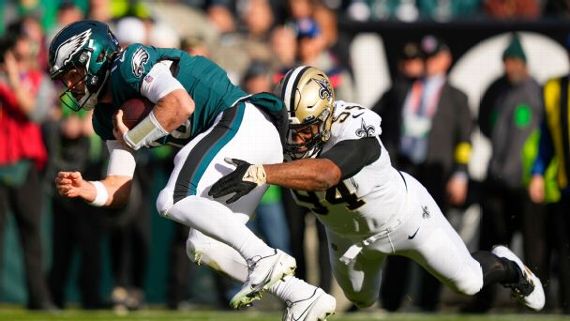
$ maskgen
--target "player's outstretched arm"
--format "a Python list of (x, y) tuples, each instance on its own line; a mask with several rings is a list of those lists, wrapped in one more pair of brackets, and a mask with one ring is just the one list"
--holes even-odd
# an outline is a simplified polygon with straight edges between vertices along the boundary
[(80, 172), (69, 172), (63, 171), (58, 173), (55, 179), (56, 189), (61, 196), (68, 198), (79, 198), (95, 206), (99, 206), (120, 207), (125, 205), (128, 199), (130, 192), (132, 177), (124, 176), (108, 176), (104, 179), (100, 181), (88, 181), (83, 178)]
[(324, 191), (336, 185), (340, 182), (342, 173), (340, 168), (334, 162), (329, 159), (323, 158), (315, 159), (302, 159), (284, 163), (263, 165), (266, 173), (266, 180), (267, 184), (277, 185), (297, 190), (312, 191)]
[(236, 201), (259, 185), (268, 184), (277, 185), (297, 190), (312, 191), (323, 191), (337, 185), (340, 181), (356, 174), (364, 167), (378, 159), (381, 154), (381, 146), (377, 137), (367, 137), (360, 139), (343, 141), (336, 144), (329, 150), (316, 158), (301, 159), (285, 163), (273, 164), (251, 164), (245, 161), (237, 159), (225, 159), (228, 163), (236, 165), (236, 169), (213, 184), (208, 194), (216, 198), (232, 194), (235, 194), (225, 202), (229, 204)]
[(340, 181), (341, 175), (341, 170), (335, 163), (328, 159), (306, 159), (298, 160), (286, 163), (274, 164), (257, 164), (253, 165), (245, 161), (237, 159), (226, 159), (226, 162), (236, 165), (236, 169), (216, 182), (207, 193), (215, 198), (233, 194), (225, 203), (232, 203), (236, 201), (259, 185), (267, 184), (271, 184), (299, 190), (316, 191), (325, 190), (336, 185)]

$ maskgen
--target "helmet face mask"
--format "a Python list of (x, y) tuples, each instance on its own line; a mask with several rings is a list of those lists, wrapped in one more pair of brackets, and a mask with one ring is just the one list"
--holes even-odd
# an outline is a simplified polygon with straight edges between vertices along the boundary
[(317, 68), (302, 66), (289, 71), (281, 83), (281, 97), (284, 101), (288, 109), (289, 119), (289, 127), (288, 138), (285, 148), (286, 155), (292, 159), (316, 157), (330, 137), (334, 106), (334, 92), (327, 76)]
[[(56, 35), (50, 45), (49, 54), (50, 78), (62, 80), (67, 89), (60, 97), (63, 103), (74, 110), (85, 109), (91, 109), (95, 106), (99, 94), (105, 85), (110, 73), (112, 63), (120, 49), (118, 42), (106, 24), (96, 21), (85, 20), (68, 25)], [(77, 74), (83, 75), (83, 79), (76, 79)]]
[(75, 111), (77, 111), (82, 108), (88, 110), (92, 108), (92, 104), (88, 104), (89, 99), (94, 95), (90, 93), (86, 84), (87, 79), (86, 68), (81, 66), (76, 67), (72, 67), (62, 73), (56, 78), (61, 81), (66, 90), (60, 95), (60, 99), (65, 106), (70, 108)]
[[(315, 157), (322, 149), (322, 148), (330, 136), (330, 130), (327, 131), (326, 126), (327, 122), (316, 118), (311, 121), (307, 121), (303, 124), (290, 124), (288, 134), (287, 143), (285, 147), (285, 151), (291, 159), (297, 159)], [(325, 120), (333, 117), (328, 117), (328, 111), (325, 111), (322, 116)]]

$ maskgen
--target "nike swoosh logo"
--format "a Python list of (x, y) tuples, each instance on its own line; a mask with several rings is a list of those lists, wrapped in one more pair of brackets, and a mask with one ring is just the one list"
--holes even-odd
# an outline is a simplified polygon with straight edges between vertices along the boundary
[(357, 118), (361, 116), (361, 115), (365, 113), (363, 112), (361, 113), (356, 115), (352, 115), (353, 118)]
[(415, 237), (417, 234), (420, 228), (419, 226), (416, 231), (411, 235), (408, 235), (408, 239), (410, 240), (414, 238), (415, 238)]
[(263, 279), (262, 283), (257, 284), (253, 283), (251, 285), (251, 290), (257, 292), (262, 290), (264, 286), (270, 282), (271, 276), (272, 275), (274, 271), (274, 267), (271, 267), (268, 274), (266, 275), (264, 281)]

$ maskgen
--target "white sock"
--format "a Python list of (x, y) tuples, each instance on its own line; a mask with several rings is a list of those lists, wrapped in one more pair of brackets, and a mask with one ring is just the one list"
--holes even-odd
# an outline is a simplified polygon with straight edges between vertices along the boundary
[(310, 297), (314, 292), (318, 288), (304, 281), (293, 276), (285, 276), (284, 281), (280, 281), (273, 285), (269, 290), (269, 292), (280, 298), (285, 301), (293, 302), (305, 299)]
[(229, 208), (215, 201), (202, 197), (191, 195), (179, 201), (170, 208), (166, 216), (178, 222), (195, 229), (212, 238), (228, 245), (235, 249), (246, 259), (257, 255), (266, 256), (273, 254), (275, 250), (267, 245), (250, 230), (245, 224), (245, 220), (240, 220), (240, 214), (232, 212)]

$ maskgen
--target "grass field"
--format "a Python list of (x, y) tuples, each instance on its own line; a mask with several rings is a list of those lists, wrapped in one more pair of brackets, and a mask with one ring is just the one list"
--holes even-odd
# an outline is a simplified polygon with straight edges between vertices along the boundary
[[(282, 316), (278, 313), (258, 312), (240, 312), (198, 311), (175, 312), (160, 310), (148, 310), (130, 313), (126, 315), (118, 315), (109, 311), (92, 311), (70, 310), (53, 314), (26, 311), (21, 309), (8, 309), (0, 308), (0, 321), (7, 321), (132, 321), (222, 321), (231, 320), (264, 321), (280, 321)], [(327, 320), (332, 321), (369, 321), (378, 320), (401, 321), (555, 321), (570, 320), (570, 316), (527, 314), (499, 314), (477, 315), (433, 314), (434, 315), (398, 313), (393, 314), (379, 313), (352, 313), (332, 316)]]

